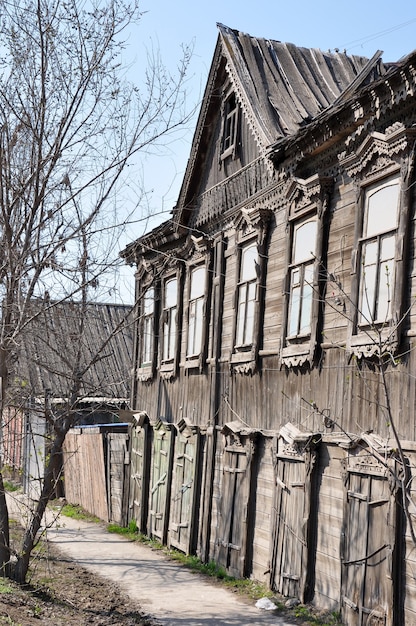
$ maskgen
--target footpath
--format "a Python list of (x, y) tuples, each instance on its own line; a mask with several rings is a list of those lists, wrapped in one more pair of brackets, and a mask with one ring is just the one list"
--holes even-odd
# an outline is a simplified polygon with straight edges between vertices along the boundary
[[(292, 626), (295, 622), (289, 621), (276, 613), (257, 608), (254, 603), (245, 601), (232, 592), (173, 562), (159, 552), (148, 546), (130, 541), (120, 536), (108, 532), (103, 524), (78, 520), (60, 516), (57, 521), (47, 532), (47, 538), (55, 543), (64, 554), (85, 568), (109, 579), (120, 587), (150, 616), (163, 626)], [(22, 505), (19, 512), (19, 503), (14, 499), (10, 503), (11, 514), (24, 514)]]

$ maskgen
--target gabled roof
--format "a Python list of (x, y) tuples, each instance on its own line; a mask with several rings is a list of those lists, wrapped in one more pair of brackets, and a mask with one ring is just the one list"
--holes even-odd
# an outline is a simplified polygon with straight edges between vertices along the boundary
[(224, 70), (233, 87), (246, 121), (249, 125), (261, 154), (265, 154), (269, 145), (291, 136), (334, 103), (353, 84), (355, 89), (364, 82), (373, 79), (384, 72), (379, 52), (370, 60), (361, 56), (352, 56), (338, 52), (323, 52), (318, 49), (310, 49), (279, 41), (251, 36), (218, 23), (219, 35), (194, 136), (189, 159), (173, 220), (180, 223), (183, 208), (188, 204), (192, 195), (190, 191), (193, 175), (198, 179), (197, 164), (206, 152), (209, 139), (208, 120), (213, 111), (218, 111)]
[[(31, 313), (33, 317), (22, 337), (21, 345), (17, 348), (13, 369), (14, 393), (21, 396), (39, 397), (68, 398), (73, 382), (73, 370), (78, 363), (81, 370), (81, 398), (86, 399), (129, 400), (133, 338), (132, 318), (127, 317), (131, 307), (121, 305), (90, 303), (85, 311), (80, 302), (69, 302), (53, 303), (35, 299), (31, 305)], [(80, 319), (82, 315), (84, 324), (84, 332), (80, 336)], [(78, 349), (80, 353), (79, 361), (77, 357)], [(82, 373), (83, 366), (87, 371)]]
[(303, 125), (329, 106), (354, 82), (364, 80), (375, 68), (381, 53), (377, 53), (370, 61), (362, 56), (350, 56), (345, 53), (335, 52), (324, 52), (318, 49), (310, 49), (274, 40), (254, 37), (231, 29), (223, 25), (218, 24), (223, 52), (227, 59), (227, 69), (233, 81), (243, 109), (247, 115), (257, 139), (265, 147), (279, 138), (293, 134)]
[[(288, 140), (333, 106), (335, 102), (341, 103), (344, 95), (349, 96), (365, 84), (371, 82), (385, 73), (386, 67), (382, 64), (379, 51), (370, 59), (337, 51), (324, 52), (318, 49), (310, 49), (270, 39), (258, 38), (218, 24), (219, 34), (194, 135), (190, 154), (173, 219), (164, 225), (163, 231), (159, 228), (141, 238), (140, 242), (173, 238), (175, 228), (185, 225), (192, 209), (212, 137), (211, 117), (219, 114), (222, 91), (225, 79), (230, 82), (235, 92), (246, 122), (249, 126), (262, 156), (266, 156), (271, 145)], [(137, 242), (132, 244), (121, 254), (130, 263), (134, 258), (134, 251), (138, 251)]]

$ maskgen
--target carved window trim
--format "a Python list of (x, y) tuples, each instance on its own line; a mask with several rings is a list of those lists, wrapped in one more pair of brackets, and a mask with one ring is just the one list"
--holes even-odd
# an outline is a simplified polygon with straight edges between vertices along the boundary
[[(138, 315), (136, 330), (137, 334), (137, 344), (135, 352), (136, 356), (136, 376), (137, 380), (142, 382), (150, 380), (154, 377), (156, 368), (158, 345), (158, 334), (156, 331), (158, 325), (160, 292), (158, 280), (148, 279), (141, 282), (139, 290), (140, 294), (137, 305)], [(150, 301), (146, 303), (146, 294), (149, 295), (149, 291), (153, 293), (153, 307)], [(147, 332), (151, 332), (151, 337), (149, 334), (145, 342), (144, 338)], [(144, 356), (144, 352), (147, 352), (146, 357)]]
[[(206, 357), (209, 322), (209, 311), (208, 286), (209, 276), (207, 260), (190, 265), (188, 269), (187, 300), (186, 310), (184, 316), (186, 321), (185, 338), (185, 368), (197, 368), (202, 370)], [(193, 290), (193, 281), (197, 272), (203, 272), (202, 280), (200, 285), (200, 289), (197, 293), (196, 297), (192, 298)], [(193, 350), (190, 350), (190, 344), (193, 344)], [(192, 317), (196, 317), (194, 323)]]
[[(288, 243), (286, 261), (287, 270), (283, 285), (284, 316), (281, 357), (282, 363), (288, 367), (295, 367), (300, 366), (307, 362), (312, 363), (316, 354), (322, 318), (323, 305), (322, 304), (326, 273), (323, 266), (323, 258), (326, 254), (327, 230), (327, 218), (330, 196), (333, 185), (333, 179), (316, 174), (307, 179), (294, 178), (289, 184), (286, 194), (288, 202), (288, 217), (287, 221)], [(310, 266), (311, 272), (311, 302), (309, 326), (306, 332), (290, 333), (290, 310), (292, 299), (292, 279), (294, 270), (306, 263)], [(316, 222), (316, 238), (309, 258), (300, 259), (297, 263), (294, 251), (298, 229), (303, 225), (311, 222)]]
[[(259, 351), (262, 341), (261, 330), (262, 326), (261, 321), (264, 311), (264, 302), (267, 259), (267, 243), (268, 225), (271, 214), (270, 210), (261, 208), (255, 207), (241, 209), (236, 219), (235, 224), (237, 236), (237, 258), (235, 279), (234, 312), (232, 338), (233, 336), (233, 346), (230, 358), (230, 363), (234, 372), (244, 374), (252, 374), (256, 371)], [(252, 288), (250, 297), (254, 305), (251, 341), (238, 342), (239, 300), (239, 293), (249, 283), (254, 284), (254, 293)], [(251, 278), (247, 282), (241, 275), (241, 264), (244, 256), (244, 252), (254, 246), (257, 252), (257, 258), (255, 262), (255, 279)]]
[[(180, 296), (182, 292), (182, 272), (178, 269), (177, 271), (166, 274), (162, 279), (161, 284), (161, 308), (159, 330), (160, 335), (159, 358), (160, 363), (159, 370), (161, 377), (168, 379), (174, 378), (177, 372), (180, 348), (182, 311), (182, 299)], [(168, 285), (175, 282), (174, 288), (168, 295), (167, 290)], [(175, 295), (176, 299), (172, 299)]]
[[(414, 166), (412, 153), (416, 138), (416, 130), (406, 129), (402, 123), (398, 122), (383, 133), (372, 132), (357, 146), (352, 143), (348, 148), (350, 154), (340, 155), (340, 163), (353, 180), (356, 188), (356, 214), (355, 233), (351, 269), (351, 311), (348, 334), (347, 349), (358, 357), (370, 357), (384, 352), (395, 353), (400, 345), (403, 324), (406, 314), (406, 268), (408, 260), (408, 245), (412, 199), (412, 182), (414, 178)], [(400, 184), (398, 218), (396, 233), (394, 263), (394, 293), (392, 299), (391, 318), (388, 323), (365, 327), (360, 325), (358, 316), (360, 287), (361, 251), (366, 190), (373, 186), (382, 185), (384, 181), (394, 177), (398, 178)]]

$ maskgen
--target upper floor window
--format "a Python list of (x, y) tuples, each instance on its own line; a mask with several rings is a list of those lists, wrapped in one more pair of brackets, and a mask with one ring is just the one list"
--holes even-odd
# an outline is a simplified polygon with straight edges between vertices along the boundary
[(142, 338), (141, 361), (141, 367), (149, 365), (153, 362), (154, 344), (154, 306), (155, 302), (154, 291), (154, 287), (148, 288), (143, 297), (142, 306)]
[(360, 326), (370, 325), (374, 323), (382, 324), (390, 320), (392, 316), (393, 297), (395, 290), (395, 264), (396, 236), (398, 223), (399, 189), (399, 183), (397, 179), (390, 179), (381, 184), (374, 185), (365, 191), (363, 223), (362, 236), (360, 240), (361, 254), (358, 309), (358, 322)]
[(177, 331), (178, 296), (178, 279), (174, 277), (165, 281), (163, 292), (163, 312), (162, 316), (163, 324), (163, 340), (162, 361), (170, 361), (175, 358)]
[(204, 319), (204, 305), (205, 283), (205, 267), (199, 267), (192, 270), (190, 278), (190, 290), (189, 301), (188, 324), (187, 357), (198, 356), (202, 350)]
[(291, 256), (290, 273), (288, 326), (287, 331), (288, 339), (303, 336), (309, 335), (311, 331), (311, 324), (312, 306), (314, 295), (314, 274), (317, 221), (316, 217), (294, 224)]
[(238, 106), (235, 94), (231, 93), (225, 100), (223, 124), (222, 144), (221, 157), (222, 158), (235, 154), (237, 144), (238, 132)]
[(328, 238), (328, 219), (331, 194), (333, 183), (333, 179), (316, 174), (306, 179), (294, 178), (288, 188), (287, 197), (289, 203), (288, 220), (288, 245), (286, 253), (287, 269), (285, 284), (284, 320), (282, 326), (282, 362), (288, 367), (298, 367), (314, 361), (320, 348), (323, 317), (323, 300), (325, 291), (327, 242)]
[(236, 347), (250, 346), (253, 341), (255, 314), (256, 291), (259, 262), (258, 261), (258, 252), (256, 242), (242, 248), (240, 265), (239, 278), (237, 289), (237, 312), (236, 335)]

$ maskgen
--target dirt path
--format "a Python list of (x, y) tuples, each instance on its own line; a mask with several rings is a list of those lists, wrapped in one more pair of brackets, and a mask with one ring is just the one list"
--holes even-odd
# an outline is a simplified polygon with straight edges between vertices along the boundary
[(248, 603), (232, 592), (206, 580), (201, 576), (171, 561), (158, 551), (153, 550), (148, 546), (129, 541), (122, 537), (108, 533), (103, 524), (75, 520), (61, 516), (56, 527), (48, 530), (48, 539), (56, 544), (61, 551), (86, 569), (95, 572), (117, 584), (152, 617), (165, 626), (242, 626), (246, 625), (261, 626), (291, 626), (296, 622), (290, 622), (274, 612), (257, 609), (253, 603)]

